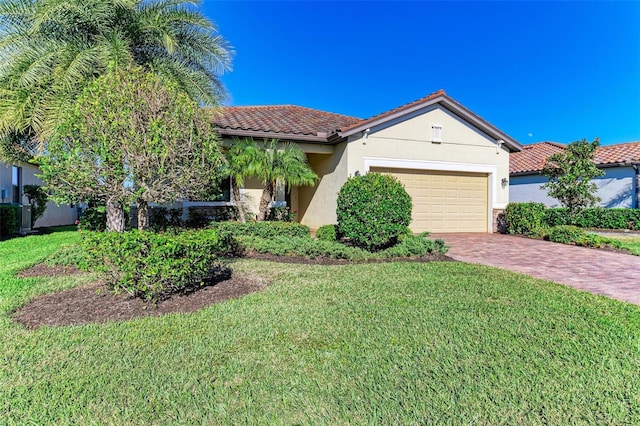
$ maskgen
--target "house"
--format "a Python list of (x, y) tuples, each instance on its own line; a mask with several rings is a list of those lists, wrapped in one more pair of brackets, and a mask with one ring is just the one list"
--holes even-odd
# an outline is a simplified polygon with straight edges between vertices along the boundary
[[(638, 168), (640, 164), (640, 141), (620, 144), (603, 146), (597, 148), (594, 159), (597, 167), (604, 171), (605, 175), (592, 180), (598, 188), (597, 195), (601, 200), (599, 205), (603, 207), (638, 208), (640, 200), (639, 190), (640, 180)], [(546, 191), (540, 187), (549, 180), (541, 172), (549, 155), (564, 151), (566, 145), (553, 142), (542, 142), (524, 146), (522, 151), (510, 153), (510, 166), (509, 199), (513, 202), (540, 202), (549, 207), (560, 207), (559, 201), (548, 196)]]
[(58, 205), (51, 201), (47, 202), (47, 207), (43, 215), (35, 224), (31, 224), (30, 215), (29, 204), (28, 200), (23, 191), (24, 185), (43, 185), (43, 182), (35, 176), (40, 173), (39, 169), (35, 165), (18, 162), (13, 164), (0, 163), (0, 202), (16, 204), (23, 206), (23, 215), (21, 231), (27, 231), (34, 227), (43, 227), (73, 224), (78, 217), (78, 213), (75, 206), (63, 205)]
[[(423, 98), (367, 119), (363, 119), (290, 105), (225, 107), (214, 113), (214, 123), (225, 144), (233, 143), (233, 138), (249, 137), (258, 140), (273, 138), (298, 144), (306, 153), (308, 162), (321, 179), (314, 187), (293, 187), (289, 194), (279, 194), (279, 201), (285, 201), (296, 214), (296, 220), (313, 228), (336, 222), (336, 208), (337, 194), (348, 177), (372, 171), (390, 173), (403, 182), (413, 201), (412, 232), (493, 232), (496, 215), (503, 210), (509, 201), (509, 153), (521, 151), (521, 144), (457, 102), (441, 90)], [(242, 190), (243, 203), (253, 212), (257, 211), (262, 185), (250, 179)]]

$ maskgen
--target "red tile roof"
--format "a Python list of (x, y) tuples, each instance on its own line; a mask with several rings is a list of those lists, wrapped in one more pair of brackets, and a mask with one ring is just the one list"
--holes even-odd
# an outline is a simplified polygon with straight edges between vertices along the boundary
[(213, 123), (220, 129), (228, 129), (299, 135), (322, 136), (326, 137), (344, 127), (362, 121), (358, 118), (291, 105), (276, 105), (274, 106), (251, 106), (223, 107), (220, 113), (214, 113)]
[(539, 171), (543, 168), (547, 158), (554, 154), (562, 151), (565, 147), (565, 145), (553, 142), (541, 142), (530, 145), (525, 145), (522, 151), (518, 152), (514, 152), (509, 155), (510, 174)]
[[(526, 145), (522, 151), (518, 152), (514, 152), (510, 154), (510, 174), (515, 174), (533, 172), (538, 172), (542, 170), (548, 157), (563, 150), (566, 145), (553, 142), (541, 142), (530, 145)], [(640, 142), (625, 143), (598, 147), (595, 156), (595, 161), (597, 165), (602, 166), (621, 163), (640, 162)]]
[(605, 146), (600, 146), (596, 152), (595, 160), (598, 165), (603, 165), (619, 163), (636, 162), (640, 162), (640, 141), (636, 142), (632, 142)]

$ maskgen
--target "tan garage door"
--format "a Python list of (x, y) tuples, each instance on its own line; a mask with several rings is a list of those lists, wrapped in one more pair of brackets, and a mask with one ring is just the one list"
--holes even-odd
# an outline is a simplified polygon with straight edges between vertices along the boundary
[(392, 174), (403, 183), (413, 202), (412, 222), (410, 226), (413, 232), (487, 232), (488, 214), (488, 175), (479, 173), (445, 172), (424, 170), (377, 168), (371, 168), (372, 171)]

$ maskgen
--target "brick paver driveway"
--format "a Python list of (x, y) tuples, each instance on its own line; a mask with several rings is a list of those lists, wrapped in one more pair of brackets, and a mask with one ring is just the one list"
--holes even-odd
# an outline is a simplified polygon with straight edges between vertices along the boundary
[(640, 257), (631, 255), (579, 247), (500, 234), (432, 234), (431, 238), (442, 238), (450, 248), (448, 255), (457, 260), (472, 263), (476, 263), (498, 267), (567, 285), (583, 290), (640, 305)]

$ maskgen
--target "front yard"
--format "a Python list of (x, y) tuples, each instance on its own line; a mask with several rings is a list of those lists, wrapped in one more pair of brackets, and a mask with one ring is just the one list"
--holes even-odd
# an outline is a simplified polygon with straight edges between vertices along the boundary
[(94, 277), (83, 275), (58, 278), (15, 278), (16, 272), (38, 262), (61, 245), (78, 240), (78, 232), (63, 232), (0, 242), (0, 409), (3, 423), (108, 424), (293, 424), (362, 424), (640, 424), (640, 308), (503, 270), (457, 262), (408, 263), (404, 262), (327, 266), (290, 264), (245, 260), (234, 262), (234, 272), (262, 275), (271, 282), (267, 289), (189, 314), (174, 314), (109, 324), (42, 328), (31, 332), (11, 321), (10, 313), (36, 294), (90, 283)]

